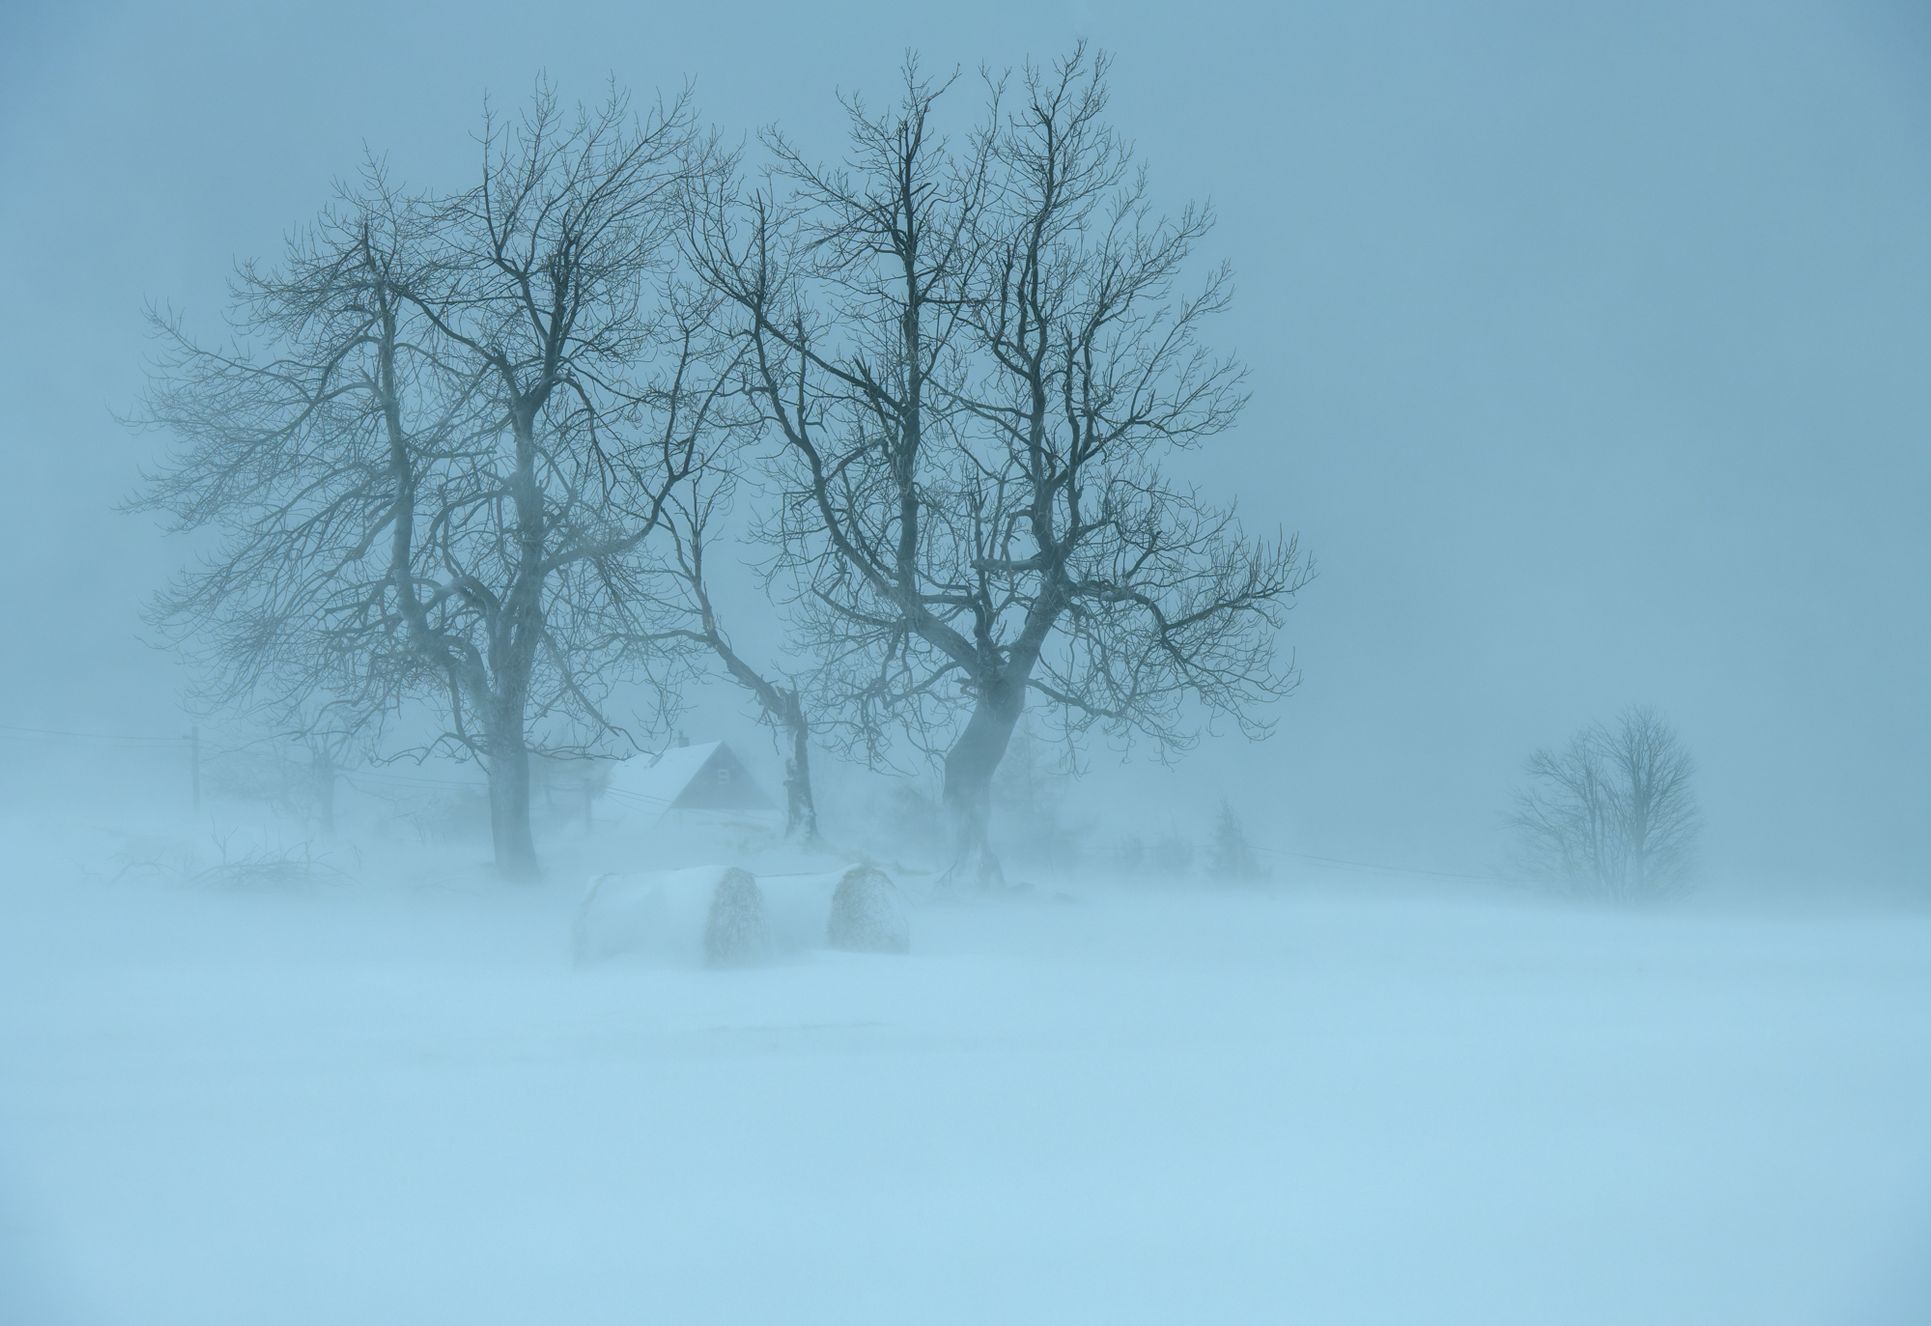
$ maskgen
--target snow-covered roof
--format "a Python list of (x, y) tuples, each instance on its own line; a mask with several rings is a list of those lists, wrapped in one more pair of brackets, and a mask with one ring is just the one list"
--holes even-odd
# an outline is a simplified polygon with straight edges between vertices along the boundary
[[(731, 751), (718, 741), (669, 748), (655, 757), (637, 756), (618, 764), (611, 773), (607, 791), (642, 812), (667, 811), (690, 791), (702, 773), (722, 751), (720, 778), (728, 780), (730, 788), (726, 804), (758, 808), (771, 805)], [(698, 804), (719, 805), (718, 794), (722, 789), (707, 787), (697, 792)]]
[(641, 799), (659, 809), (666, 808), (678, 798), (722, 743), (716, 741), (669, 748), (654, 757), (635, 756), (620, 763), (612, 770), (608, 789), (623, 797)]

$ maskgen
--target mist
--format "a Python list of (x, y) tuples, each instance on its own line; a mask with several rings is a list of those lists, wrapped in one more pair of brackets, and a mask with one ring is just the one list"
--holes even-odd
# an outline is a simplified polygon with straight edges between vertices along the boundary
[[(12, 254), (0, 331), (12, 480), (0, 529), (0, 824), (0, 1318), (38, 1323), (494, 1320), (1915, 1321), (1929, 1314), (1931, 850), (1926, 847), (1931, 456), (1931, 16), (1913, 4), (1108, 6), (671, 10), (615, 5), (52, 6), (0, 12), (0, 240)], [(570, 332), (513, 307), (517, 279), (576, 282)], [(900, 229), (855, 203), (911, 140)], [(540, 175), (558, 206), (498, 214), (508, 184)], [(877, 262), (916, 222), (928, 236), (897, 288)], [(1037, 164), (1049, 140), (1094, 201)], [(314, 518), (306, 562), (279, 534)]]

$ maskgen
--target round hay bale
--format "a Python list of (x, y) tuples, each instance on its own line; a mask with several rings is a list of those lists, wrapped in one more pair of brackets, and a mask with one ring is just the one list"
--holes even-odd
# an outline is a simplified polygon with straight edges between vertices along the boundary
[(849, 869), (840, 879), (832, 897), (827, 929), (827, 941), (831, 948), (855, 952), (901, 954), (909, 952), (909, 922), (897, 888), (885, 873), (867, 865)]
[(743, 869), (732, 867), (723, 872), (713, 891), (704, 934), (705, 961), (712, 967), (728, 967), (752, 965), (768, 960), (772, 951), (766, 920), (763, 895), (755, 878)]

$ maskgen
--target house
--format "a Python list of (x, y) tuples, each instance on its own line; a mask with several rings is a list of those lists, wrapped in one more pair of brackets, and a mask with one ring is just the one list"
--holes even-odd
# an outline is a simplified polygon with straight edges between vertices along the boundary
[(612, 767), (605, 793), (627, 813), (655, 817), (670, 812), (768, 812), (780, 809), (758, 786), (748, 770), (727, 744), (720, 742), (673, 746), (655, 756), (635, 756)]

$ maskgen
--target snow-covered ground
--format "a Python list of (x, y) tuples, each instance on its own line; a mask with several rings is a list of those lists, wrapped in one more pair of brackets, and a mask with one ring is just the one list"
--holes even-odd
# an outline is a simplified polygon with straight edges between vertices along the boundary
[(347, 862), (334, 883), (244, 888), (109, 871), (78, 834), (0, 881), (0, 1322), (34, 1326), (697, 1322), (1922, 1323), (1931, 1320), (1931, 918), (1918, 914), (1743, 913), (1710, 905), (1631, 917), (1395, 882), (1293, 881), (1256, 893), (1112, 887), (1090, 880), (1000, 903), (922, 905), (909, 959), (819, 953), (750, 972), (568, 960), (576, 865), (561, 857), (547, 885), (515, 890), (473, 872)]

